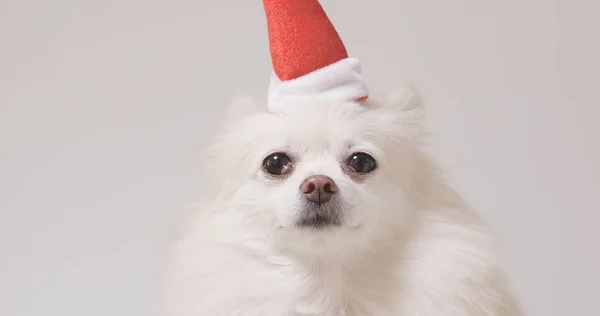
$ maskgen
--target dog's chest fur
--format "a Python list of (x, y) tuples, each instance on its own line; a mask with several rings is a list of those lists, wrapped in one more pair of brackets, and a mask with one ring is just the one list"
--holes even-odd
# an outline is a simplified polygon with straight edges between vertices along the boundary
[(214, 239), (215, 234), (203, 229), (183, 240), (177, 247), (169, 279), (168, 304), (168, 316), (201, 316), (205, 315), (250, 316), (357, 316), (361, 315), (454, 316), (474, 315), (511, 316), (520, 314), (504, 286), (502, 274), (496, 268), (496, 258), (490, 250), (489, 240), (484, 231), (477, 229), (477, 225), (466, 225), (467, 221), (453, 222), (442, 216), (415, 233), (406, 244), (399, 240), (377, 248), (383, 250), (378, 252), (355, 254), (344, 257), (334, 255), (324, 256), (327, 260), (306, 260), (268, 252), (248, 244), (223, 243)]
[(205, 289), (200, 297), (205, 302), (196, 306), (203, 310), (193, 315), (204, 315), (204, 312), (222, 315), (243, 315), (247, 316), (260, 315), (281, 315), (298, 316), (302, 315), (321, 316), (393, 315), (398, 294), (398, 280), (391, 276), (393, 272), (389, 266), (374, 266), (370, 269), (349, 269), (334, 263), (315, 263), (311, 266), (295, 263), (282, 258), (274, 257), (259, 261), (236, 260), (234, 271), (225, 272), (214, 264), (214, 274), (209, 272), (199, 281)]

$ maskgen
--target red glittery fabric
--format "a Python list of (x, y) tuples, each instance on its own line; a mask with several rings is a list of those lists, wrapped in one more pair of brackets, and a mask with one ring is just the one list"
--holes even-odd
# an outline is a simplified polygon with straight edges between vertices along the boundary
[(320, 4), (317, 0), (263, 0), (264, 8), (266, 13), (272, 62), (275, 73), (281, 81), (294, 79), (348, 57), (344, 44)]

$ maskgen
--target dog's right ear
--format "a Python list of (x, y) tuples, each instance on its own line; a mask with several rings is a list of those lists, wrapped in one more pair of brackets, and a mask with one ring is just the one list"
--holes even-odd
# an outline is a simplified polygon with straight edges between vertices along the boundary
[(258, 113), (260, 111), (255, 102), (253, 98), (247, 95), (243, 94), (237, 94), (233, 99), (230, 104), (227, 114), (229, 119), (237, 119), (241, 118)]

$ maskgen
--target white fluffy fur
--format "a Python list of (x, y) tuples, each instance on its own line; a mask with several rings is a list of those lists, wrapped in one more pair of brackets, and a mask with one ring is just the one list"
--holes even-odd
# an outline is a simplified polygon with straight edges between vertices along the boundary
[[(166, 292), (166, 316), (206, 316), (210, 315), (271, 316), (313, 315), (332, 316), (394, 315), (411, 316), (520, 316), (519, 308), (508, 290), (494, 238), (489, 229), (468, 206), (442, 179), (432, 160), (422, 150), (421, 116), (423, 112), (421, 102), (412, 89), (402, 89), (383, 102), (370, 102), (366, 104), (323, 102), (308, 99), (283, 106), (280, 112), (247, 114), (235, 117), (225, 126), (211, 152), (212, 169), (217, 177), (212, 190), (187, 221), (183, 236), (174, 248)], [(299, 210), (299, 183), (308, 176), (316, 173), (326, 174), (336, 181), (346, 210), (342, 227), (321, 231), (300, 230), (292, 224)], [(380, 164), (374, 175), (362, 182), (356, 182), (343, 173), (340, 164), (351, 153), (358, 150), (370, 152)], [(268, 153), (284, 150), (296, 158), (295, 169), (285, 180), (273, 180), (263, 174), (260, 163)]]

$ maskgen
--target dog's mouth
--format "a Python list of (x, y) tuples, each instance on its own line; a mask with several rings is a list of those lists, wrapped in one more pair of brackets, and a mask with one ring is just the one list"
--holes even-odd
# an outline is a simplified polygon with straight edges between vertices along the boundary
[(307, 204), (300, 213), (295, 225), (300, 228), (321, 230), (323, 229), (342, 226), (342, 213), (339, 207), (336, 203), (325, 203), (320, 205), (314, 204)]

